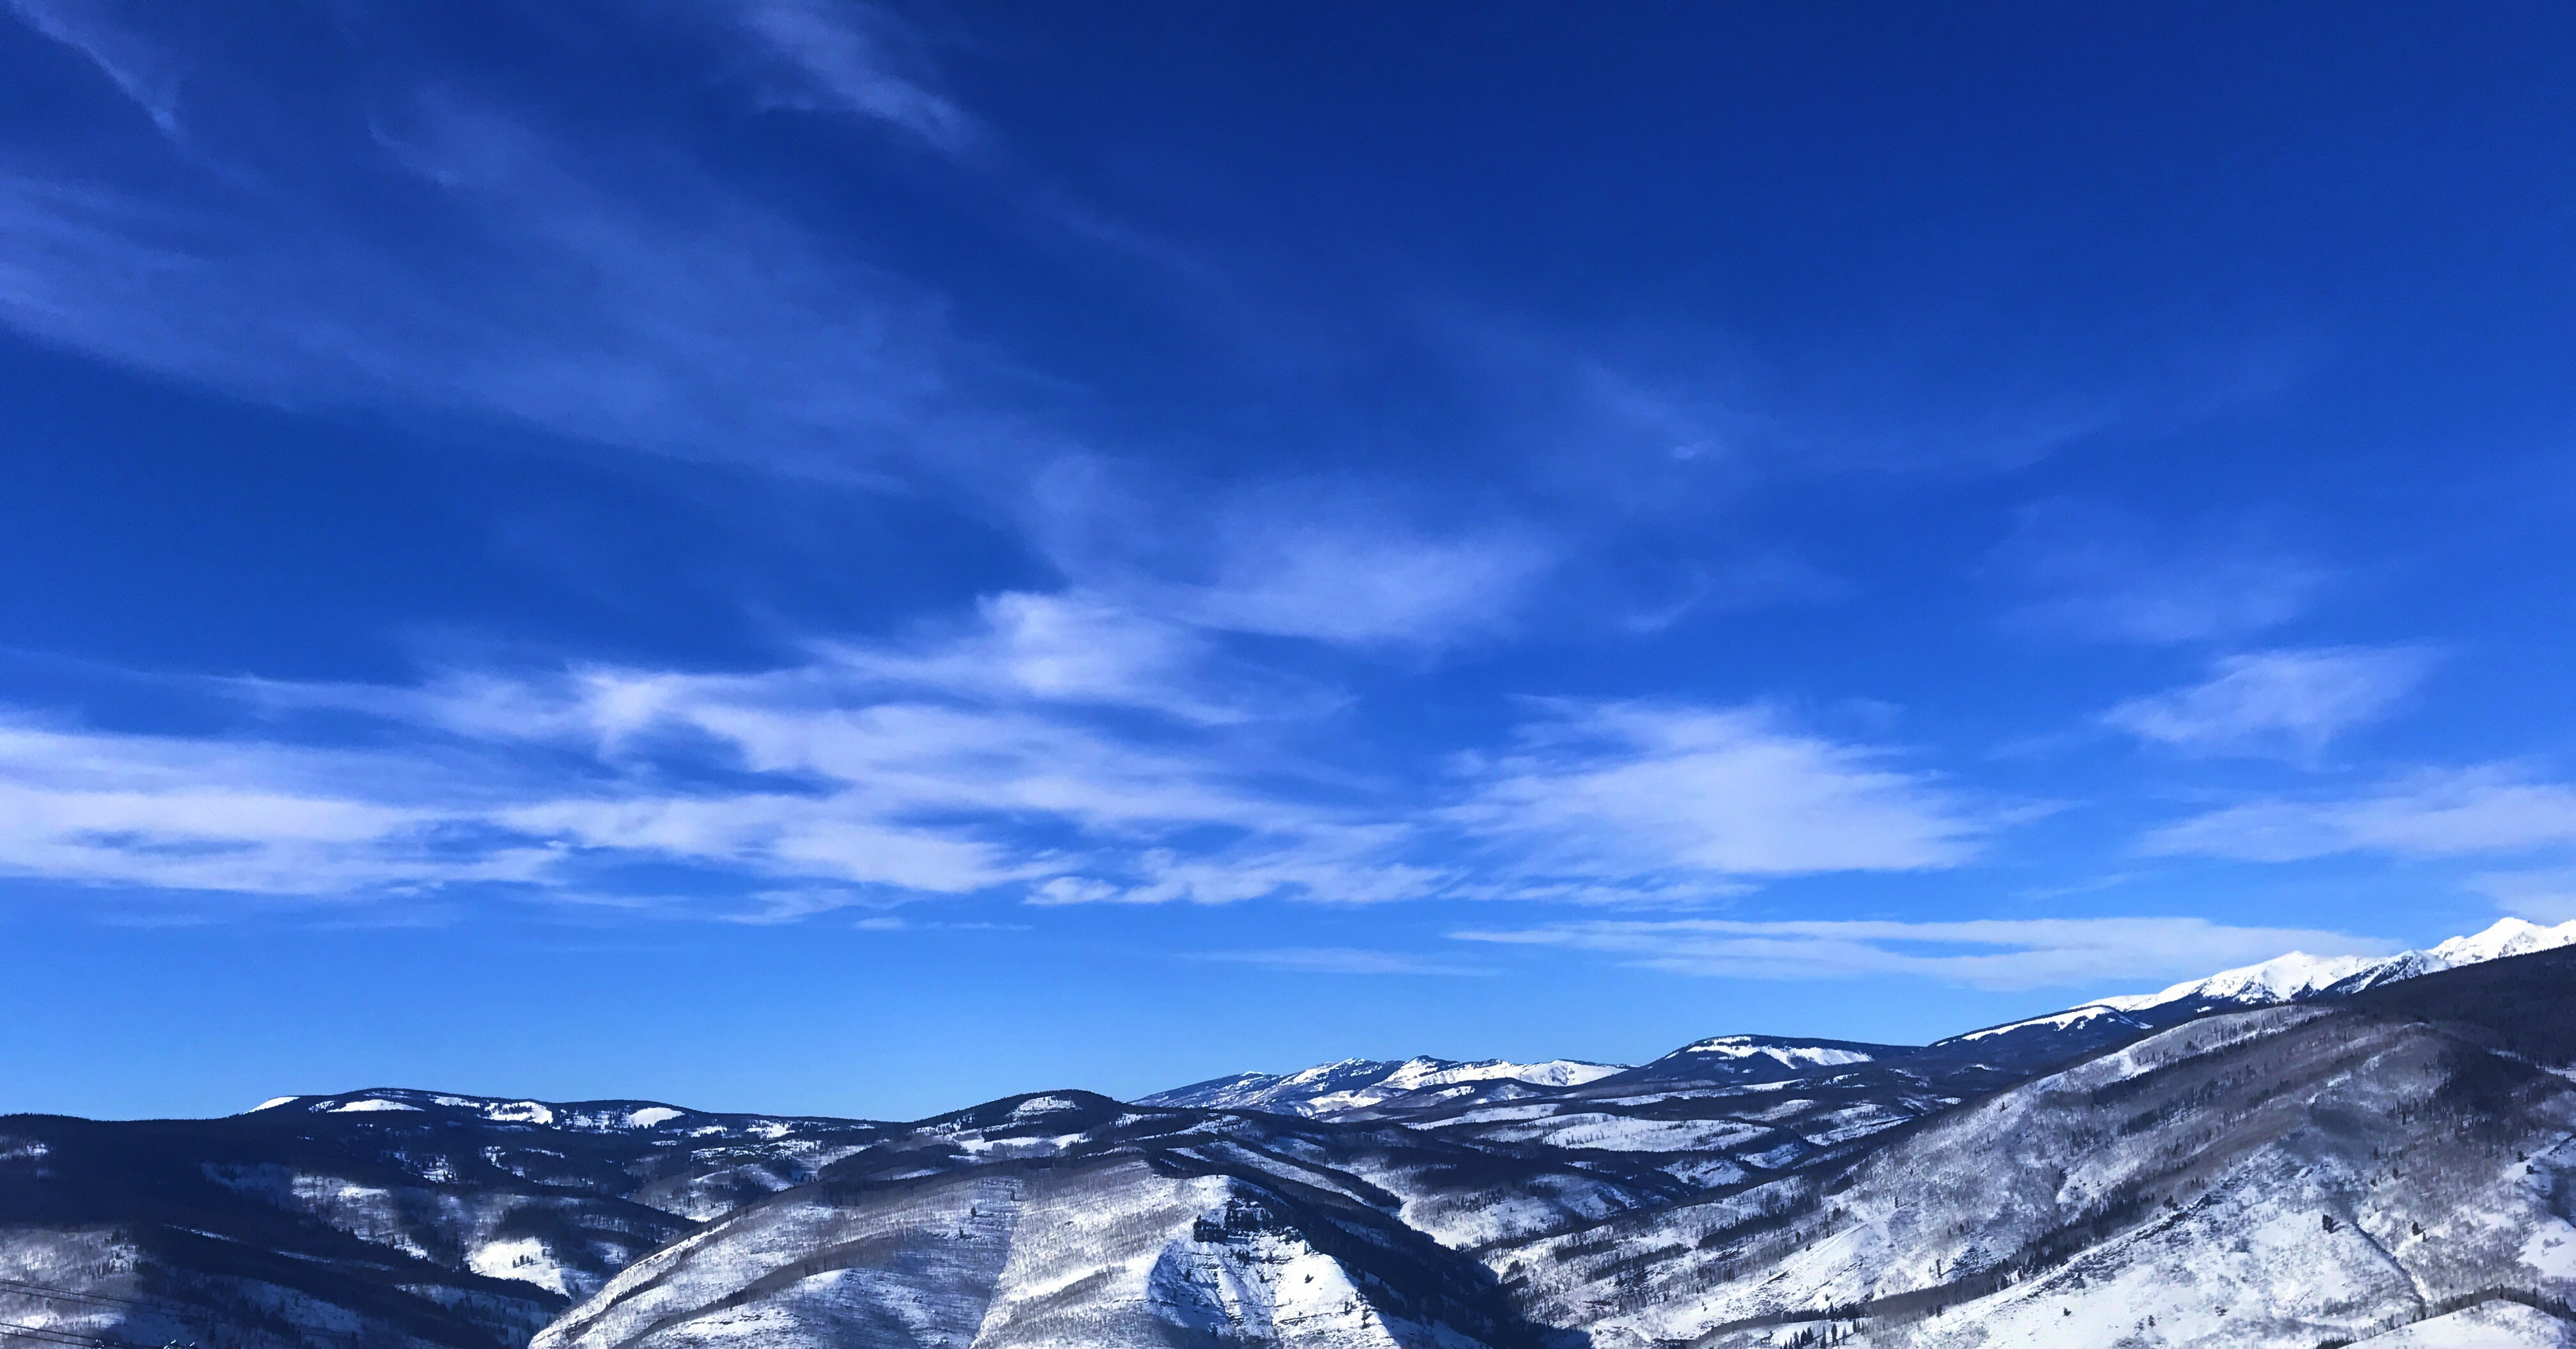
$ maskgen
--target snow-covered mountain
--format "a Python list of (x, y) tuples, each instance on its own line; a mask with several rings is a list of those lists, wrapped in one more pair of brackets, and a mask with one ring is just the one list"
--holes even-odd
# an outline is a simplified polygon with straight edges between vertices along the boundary
[(1434, 1119), (1508, 1102), (1626, 1095), (1641, 1089), (1722, 1089), (1824, 1077), (1870, 1064), (1963, 1090), (1987, 1090), (2006, 1078), (2059, 1063), (2215, 1010), (2342, 996), (2424, 974), (2576, 943), (2576, 920), (2551, 928), (2508, 917), (2481, 932), (2390, 957), (2314, 956), (2298, 952), (2174, 985), (2157, 993), (2101, 997), (2069, 1009), (1955, 1036), (1926, 1047), (1731, 1033), (1702, 1039), (1636, 1068), (1563, 1059), (1544, 1062), (1346, 1059), (1284, 1074), (1245, 1072), (1139, 1097), (1138, 1105), (1289, 1113), (1311, 1117)]
[(1697, 1041), (1645, 1065), (1357, 1061), (1201, 1083), (1134, 1104), (1058, 1089), (906, 1123), (719, 1114), (648, 1101), (555, 1102), (396, 1089), (278, 1098), (224, 1120), (108, 1122), (0, 1117), (0, 1321), (131, 1344), (187, 1338), (209, 1349), (317, 1349), (353, 1338), (399, 1349), (662, 1349), (1063, 1345), (1643, 1349), (1650, 1345), (2109, 1346), (2540, 1345), (2576, 1341), (2576, 957), (2571, 930), (2510, 922), (2418, 953), (2344, 965), (2297, 957), (1912, 1047), (1735, 1034)]
[(1504, 1060), (1456, 1061), (1419, 1056), (1404, 1061), (1347, 1059), (1286, 1074), (1244, 1073), (1188, 1085), (1140, 1098), (1137, 1104), (1215, 1109), (1252, 1110), (1319, 1116), (1377, 1106), (1399, 1096), (1465, 1084), (1507, 1083), (1560, 1088), (1580, 1085), (1623, 1071), (1625, 1066), (1560, 1059), (1521, 1064)]
[[(820, 1345), (1499, 1346), (2029, 1346), (2545, 1346), (2571, 1334), (2565, 1300), (2576, 1288), (2576, 951), (2434, 974), (2342, 998), (2204, 1015), (2071, 1066), (1849, 1140), (1805, 1136), (1764, 1163), (1739, 1148), (1838, 1080), (1875, 1081), (1876, 1061), (1825, 1065), (1829, 1074), (1722, 1093), (1733, 1119), (1672, 1114), (1686, 1129), (1652, 1137), (1650, 1113), (1597, 1136), (1120, 1105), (1071, 1092), (1008, 1100), (933, 1122), (835, 1165), (821, 1183), (747, 1207), (632, 1267), (541, 1335), (541, 1349), (691, 1349)], [(1561, 1100), (1471, 1110), (1523, 1122), (1565, 1118)], [(1737, 1169), (1686, 1181), (1678, 1163), (1723, 1156)]]
[(2551, 927), (2508, 916), (2476, 934), (2451, 938), (2427, 950), (2409, 951), (2383, 958), (2344, 956), (2321, 957), (2295, 951), (2259, 964), (2222, 971), (2202, 979), (2176, 984), (2156, 993), (2099, 998), (2088, 1004), (2132, 1013), (2177, 1003), (2268, 1005), (2334, 994), (2346, 994), (2407, 978), (2521, 954), (2576, 945), (2576, 919)]
[(2100, 997), (2069, 1009), (1954, 1036), (1928, 1047), (1934, 1051), (1994, 1050), (2012, 1045), (2026, 1052), (2090, 1052), (2209, 1012), (2335, 998), (2427, 974), (2576, 944), (2576, 920), (2548, 927), (2508, 916), (2476, 934), (2451, 938), (2431, 948), (2384, 957), (2316, 956), (2294, 951), (2264, 962), (2178, 983), (2156, 993)]
[(101, 1122), (44, 1116), (0, 1117), (0, 1321), (145, 1343), (192, 1341), (211, 1349), (296, 1343), (306, 1333), (408, 1346), (508, 1349), (641, 1256), (698, 1230), (702, 1221), (815, 1179), (823, 1167), (883, 1139), (889, 1128), (876, 1122), (718, 1114), (641, 1101), (556, 1102), (386, 1089), (272, 1099), (243, 1114), (216, 1120)]
[[(2449, 1332), (2523, 1336), (2459, 1342), (2506, 1346), (2555, 1344), (2569, 1332), (2565, 1300), (2576, 1288), (2576, 1087), (2576, 951), (2416, 979), (2354, 996), (2203, 1017), (1937, 1117), (1844, 1166), (1776, 1178), (1701, 1205), (1618, 1217), (1577, 1237), (1548, 1238), (1514, 1254), (1533, 1284), (1527, 1311), (1542, 1322), (1582, 1325), (1594, 1346), (1818, 1343), (1936, 1346), (2175, 1345), (2304, 1348), (2325, 1344), (2440, 1344)], [(2442, 1327), (2435, 1317), (2479, 1307), (2478, 1314)]]
[(1868, 1062), (1883, 1056), (1887, 1047), (1828, 1041), (1795, 1041), (1749, 1035), (1725, 1035), (1694, 1042), (1674, 1051), (1674, 1055), (1717, 1059), (1746, 1060), (1767, 1059), (1781, 1068), (1796, 1072)]

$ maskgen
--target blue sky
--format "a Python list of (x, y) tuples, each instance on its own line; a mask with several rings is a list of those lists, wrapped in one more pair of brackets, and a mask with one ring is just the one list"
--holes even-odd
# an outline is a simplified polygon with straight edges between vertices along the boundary
[(2575, 15), (2561, 7), (1884, 5), (879, 7), (824, 1), (289, 6), (254, 23), (214, 8), (11, 0), (0, 15), (0, 842), (2, 1107), (123, 1115), (231, 1111), (270, 1095), (381, 1084), (895, 1117), (1055, 1084), (1124, 1092), (1353, 1054), (1639, 1059), (1728, 1030), (1913, 1040), (2280, 953), (2416, 946), (2514, 914), (2576, 918), (2576, 647), (2565, 635), (2575, 556)]

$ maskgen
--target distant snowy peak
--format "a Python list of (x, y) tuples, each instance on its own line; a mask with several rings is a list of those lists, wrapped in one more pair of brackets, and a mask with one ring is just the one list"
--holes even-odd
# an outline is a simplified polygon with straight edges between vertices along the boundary
[(1407, 1061), (1386, 1079), (1385, 1085), (1411, 1090), (1485, 1081), (1509, 1080), (1533, 1085), (1559, 1087), (1580, 1085), (1622, 1071), (1626, 1066), (1562, 1059), (1531, 1063), (1519, 1063), (1500, 1059), (1451, 1063), (1420, 1058)]
[(2382, 963), (2366, 957), (2350, 956), (2321, 957), (2294, 951), (2259, 964), (2222, 971), (2206, 978), (2178, 983), (2156, 993), (2099, 998), (2092, 1005), (2133, 1013), (2178, 1002), (2205, 1001), (2256, 1005), (2292, 1001), (2324, 991)]
[(1602, 1091), (1627, 1087), (1662, 1088), (1678, 1084), (1717, 1088), (1841, 1075), (1844, 1071), (1916, 1053), (1917, 1047), (1732, 1033), (1692, 1042), (1604, 1085)]
[(2022, 1053), (2048, 1057), (2095, 1049), (2213, 1008), (2262, 1006), (2342, 996), (2429, 973), (2576, 944), (2576, 920), (2551, 928), (2508, 917), (2477, 934), (2451, 938), (2429, 949), (2386, 957), (2318, 956), (2295, 951), (2270, 960), (2173, 985), (2157, 993), (2100, 998), (2067, 1010), (1955, 1036), (1934, 1044), (1935, 1050), (1970, 1050), (1979, 1055)]
[(2176, 984), (2158, 993), (2100, 998), (2087, 1005), (2134, 1013), (2175, 1003), (2202, 1002), (2258, 1006), (2349, 993), (2434, 972), (2576, 944), (2576, 919), (2550, 928), (2509, 916), (2476, 934), (2451, 938), (2431, 948), (2377, 959), (2355, 956), (2320, 957), (2296, 951), (2259, 964), (2223, 971), (2203, 979)]
[(2453, 937), (2420, 954), (2433, 963), (2433, 968), (2451, 968), (2572, 945), (2576, 945), (2576, 919), (2553, 926), (2544, 926), (2509, 916), (2475, 935)]
[(1457, 1061), (1420, 1056), (1401, 1061), (1352, 1059), (1319, 1065), (1288, 1074), (1244, 1073), (1194, 1084), (1141, 1098), (1138, 1105), (1261, 1111), (1317, 1116), (1368, 1108), (1409, 1093), (1506, 1080), (1548, 1089), (1578, 1086), (1625, 1070), (1624, 1066), (1560, 1059), (1526, 1064), (1505, 1060)]
[(405, 1089), (371, 1089), (352, 1093), (273, 1097), (245, 1114), (364, 1116), (461, 1115), (485, 1122), (595, 1133), (671, 1131), (693, 1135), (742, 1133), (762, 1137), (779, 1137), (807, 1125), (838, 1126), (854, 1122), (715, 1115), (648, 1101), (602, 1101), (554, 1103), (523, 1099), (481, 1097)]
[(1872, 1049), (1830, 1042), (1782, 1039), (1750, 1035), (1728, 1035), (1708, 1038), (1685, 1046), (1669, 1057), (1692, 1055), (1731, 1059), (1767, 1058), (1789, 1068), (1837, 1067), (1874, 1061), (1879, 1055)]
[(1406, 1061), (1347, 1059), (1286, 1074), (1248, 1072), (1192, 1084), (1140, 1098), (1136, 1104), (1166, 1107), (1271, 1111), (1275, 1113), (1314, 1114), (1313, 1102), (1376, 1085), (1409, 1064), (1443, 1064), (1447, 1061), (1418, 1059)]
[(2103, 1002), (1971, 1032), (1936, 1042), (1933, 1048), (1961, 1046), (2013, 1037), (2109, 1030), (2130, 1031), (2147, 1029), (2146, 1024), (2132, 1018), (2123, 1010)]

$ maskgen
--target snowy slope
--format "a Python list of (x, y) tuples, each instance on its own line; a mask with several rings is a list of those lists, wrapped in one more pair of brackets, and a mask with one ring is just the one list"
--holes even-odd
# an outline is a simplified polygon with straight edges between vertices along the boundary
[(1261, 1111), (1319, 1116), (1379, 1106), (1396, 1097), (1464, 1084), (1515, 1083), (1544, 1088), (1572, 1087), (1623, 1071), (1623, 1066), (1557, 1059), (1534, 1063), (1517, 1063), (1499, 1059), (1465, 1062), (1420, 1056), (1403, 1061), (1348, 1059), (1287, 1074), (1244, 1073), (1182, 1087), (1140, 1098), (1138, 1105)]
[(2509, 1301), (2498, 1300), (2428, 1319), (2356, 1342), (2359, 1349), (2576, 1349), (2576, 1325), (2561, 1317)]
[(558, 1102), (397, 1089), (277, 1098), (225, 1120), (116, 1122), (0, 1117), (0, 1320), (143, 1341), (266, 1349), (222, 1326), (342, 1331), (398, 1349), (514, 1349), (559, 1312), (547, 1349), (693, 1343), (1359, 1345), (1709, 1344), (2271, 1346), (2556, 1343), (2576, 1277), (2576, 980), (2576, 930), (2510, 922), (2415, 953), (2364, 962), (2287, 957), (2138, 998), (2110, 999), (1917, 1047), (1749, 1035), (1708, 1037), (1645, 1065), (1359, 1060), (1199, 1084), (1131, 1105), (1076, 1091), (1039, 1092), (910, 1123), (717, 1114), (649, 1101)]
[(2130, 1013), (2180, 1003), (2259, 1005), (2293, 1001), (2332, 993), (2347, 994), (2421, 975), (2576, 944), (2576, 919), (2550, 928), (2509, 916), (2476, 934), (2450, 938), (2432, 948), (2378, 959), (2351, 956), (2319, 957), (2295, 951), (2261, 964), (2223, 971), (2203, 979), (2177, 984), (2157, 993), (2100, 998), (2090, 1004)]
[(694, 1220), (710, 1218), (813, 1178), (823, 1166), (882, 1139), (889, 1127), (872, 1121), (716, 1113), (639, 1100), (553, 1102), (381, 1087), (352, 1093), (273, 1098), (237, 1119), (256, 1127), (289, 1131), (326, 1118), (332, 1127), (364, 1126), (353, 1137), (384, 1139), (438, 1138), (443, 1144), (412, 1169), (420, 1179), (464, 1184), (495, 1169), (523, 1182), (613, 1196)]
[[(1472, 1261), (1425, 1237), (1396, 1185), (1457, 1169), (1466, 1153), (1406, 1139), (1405, 1131), (1180, 1110), (1140, 1112), (1103, 1098), (1065, 1092), (998, 1102), (930, 1122), (834, 1168), (824, 1183), (754, 1206), (634, 1266), (539, 1337), (539, 1349), (668, 1349), (704, 1345), (1029, 1345), (1312, 1346), (1316, 1349), (1537, 1345), (1539, 1338)], [(1548, 1187), (1525, 1175), (1508, 1191), (1533, 1195)], [(1384, 1156), (1388, 1143), (1424, 1154), (1407, 1162)]]
[(2451, 938), (2430, 949), (2381, 958), (2350, 956), (2321, 957), (2298, 952), (2173, 985), (2156, 993), (2104, 997), (2061, 1011), (1951, 1037), (1928, 1047), (1933, 1056), (1993, 1058), (2013, 1066), (2040, 1070), (2212, 1012), (2342, 997), (2427, 974), (2576, 944), (2576, 920), (2551, 928), (2508, 917), (2477, 934)]
[(595, 1291), (620, 1269), (714, 1216), (813, 1179), (822, 1167), (882, 1139), (886, 1127), (868, 1122), (712, 1114), (641, 1101), (563, 1103), (390, 1089), (272, 1099), (241, 1115), (211, 1120), (100, 1122), (41, 1116), (0, 1117), (0, 1278), (24, 1283), (16, 1323), (46, 1325), (77, 1312), (95, 1324), (130, 1323), (125, 1340), (209, 1342), (249, 1324), (273, 1336), (295, 1326), (381, 1338), (387, 1345), (438, 1344), (480, 1349), (521, 1344), (569, 1302)]
[[(1129, 1106), (1069, 1091), (1012, 1099), (895, 1129), (809, 1186), (741, 1211), (637, 1264), (547, 1332), (543, 1349), (669, 1349), (703, 1343), (949, 1345), (1566, 1345), (1634, 1349), (1656, 1345), (2169, 1346), (2311, 1349), (2332, 1338), (2407, 1345), (2557, 1344), (2558, 1319), (2537, 1307), (2576, 1289), (2576, 952), (2470, 967), (2348, 996), (2198, 1017), (1992, 1093), (1900, 1099), (1901, 1070), (1865, 1051), (1720, 1039), (1704, 1057), (1792, 1074), (1728, 1087), (1596, 1081), (1526, 1099), (1388, 1120)], [(1891, 1062), (1969, 1061), (1922, 1050)]]
[(1797, 1330), (1854, 1335), (1851, 1344), (1949, 1346), (2120, 1344), (2299, 1348), (2382, 1333), (2440, 1302), (2502, 1289), (2562, 1300), (2576, 1289), (2576, 1091), (2556, 1069), (2576, 1065), (2576, 953), (2421, 980), (2334, 1002), (2299, 1004), (2204, 1018), (1954, 1111), (1829, 1176), (1807, 1172), (1696, 1206), (1622, 1217), (1577, 1239), (1549, 1238), (1500, 1260), (1505, 1276), (1529, 1279), (1534, 1317), (1585, 1327), (1598, 1345), (1774, 1343)]
[(539, 1349), (675, 1349), (681, 1346), (938, 1345), (1015, 1346), (1253, 1344), (1339, 1349), (1491, 1343), (1414, 1320), (1413, 1307), (1383, 1296), (1378, 1272), (1328, 1255), (1300, 1226), (1295, 1205), (1232, 1176), (1174, 1176), (1132, 1156), (1074, 1170), (1004, 1173), (994, 1168), (840, 1199), (808, 1191), (749, 1210), (705, 1236), (645, 1261), (538, 1338)]
[[(2507, 917), (2482, 932), (2391, 957), (2313, 956), (2298, 952), (2174, 985), (2157, 993), (2103, 997), (2069, 1009), (1914, 1046), (1740, 1034), (1706, 1037), (1634, 1069), (1568, 1060), (1543, 1062), (1348, 1059), (1287, 1074), (1243, 1073), (1142, 1097), (1138, 1104), (1402, 1120), (1435, 1127), (1491, 1107), (1558, 1101), (1565, 1110), (1589, 1109), (1587, 1102), (1668, 1100), (1685, 1091), (1729, 1093), (1794, 1080), (1865, 1082), (1904, 1118), (1925, 1102), (1943, 1102), (1989, 1090), (2213, 1011), (2343, 996), (2421, 975), (2576, 944), (2576, 921), (2549, 928)], [(1532, 1118), (1552, 1112), (1542, 1104), (1528, 1107)]]

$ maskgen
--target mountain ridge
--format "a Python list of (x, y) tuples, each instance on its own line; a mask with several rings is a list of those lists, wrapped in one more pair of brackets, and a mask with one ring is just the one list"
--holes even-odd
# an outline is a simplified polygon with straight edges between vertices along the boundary
[(1259, 1100), (1221, 1109), (1055, 1088), (906, 1122), (728, 1114), (641, 1100), (559, 1102), (394, 1087), (282, 1097), (212, 1120), (94, 1122), (55, 1116), (0, 1116), (0, 1321), (123, 1345), (186, 1338), (208, 1349), (346, 1349), (344, 1334), (403, 1349), (695, 1349), (1120, 1343), (1212, 1349), (1639, 1349), (1836, 1343), (1929, 1349), (2068, 1344), (2312, 1349), (2330, 1338), (2390, 1346), (2568, 1331), (2576, 1265), (2576, 960), (2558, 929), (2505, 924), (2320, 979), (2225, 971), (2128, 1010), (2098, 1002), (1913, 1047), (1752, 1035), (1706, 1036), (1646, 1065), (1367, 1059), (1192, 1085), (1256, 1093), (1295, 1080), (1311, 1115)]
[[(2064, 1009), (1964, 1032), (1919, 1046), (1738, 1033), (1706, 1037), (1639, 1066), (1611, 1065), (1564, 1059), (1522, 1066), (1505, 1060), (1459, 1061), (1420, 1056), (1405, 1060), (1346, 1059), (1285, 1073), (1247, 1071), (1136, 1097), (1139, 1104), (1284, 1111), (1312, 1116), (1384, 1108), (1425, 1088), (1488, 1080), (1548, 1091), (1672, 1078), (1702, 1078), (1709, 1061), (1736, 1060), (1728, 1081), (1790, 1080), (1820, 1069), (1979, 1046), (2022, 1061), (2092, 1049), (2221, 1007), (2249, 1007), (2350, 994), (2423, 974), (2576, 944), (2576, 919), (2550, 928), (2509, 915), (2480, 931), (2386, 957), (2314, 956), (2299, 952), (2181, 982), (2154, 993), (2098, 997)], [(1569, 1064), (1590, 1071), (1578, 1080), (1549, 1080), (1537, 1070)], [(1529, 1094), (1506, 1087), (1472, 1095), (1479, 1103), (1501, 1096)], [(1462, 1073), (1431, 1080), (1438, 1071), (1499, 1068), (1483, 1077)], [(1416, 1101), (1426, 1109), (1457, 1101), (1454, 1096)]]

